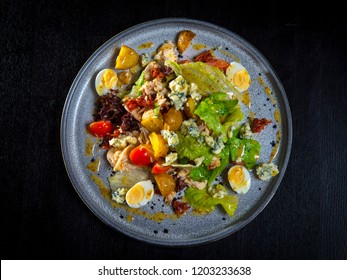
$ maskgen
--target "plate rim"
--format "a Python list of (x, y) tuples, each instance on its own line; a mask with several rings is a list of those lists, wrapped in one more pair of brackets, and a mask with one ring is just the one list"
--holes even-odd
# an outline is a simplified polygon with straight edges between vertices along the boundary
[[(60, 143), (62, 156), (65, 168), (71, 183), (77, 193), (86, 206), (89, 208), (96, 217), (108, 226), (125, 236), (130, 237), (148, 244), (166, 247), (187, 247), (211, 243), (225, 238), (239, 231), (256, 218), (270, 202), (277, 191), (285, 174), (287, 168), (291, 153), (293, 135), (292, 116), (290, 106), (285, 89), (274, 68), (262, 53), (253, 45), (248, 41), (236, 33), (222, 26), (209, 22), (196, 19), (181, 17), (166, 17), (142, 22), (127, 28), (111, 37), (102, 44), (92, 53), (81, 67), (74, 79), (67, 94), (62, 111), (60, 129)], [(125, 228), (120, 229), (116, 227), (109, 221), (100, 215), (97, 208), (92, 203), (88, 203), (88, 198), (83, 196), (69, 170), (69, 160), (66, 153), (67, 149), (67, 141), (64, 140), (64, 131), (70, 104), (77, 86), (78, 82), (81, 78), (91, 62), (97, 58), (98, 54), (108, 47), (116, 38), (126, 35), (137, 30), (161, 23), (176, 23), (182, 23), (195, 24), (201, 27), (207, 27), (218, 30), (227, 35), (235, 38), (245, 44), (247, 49), (251, 49), (264, 63), (271, 70), (283, 102), (282, 109), (287, 121), (285, 153), (283, 161), (283, 165), (272, 189), (258, 205), (252, 213), (247, 215), (247, 219), (238, 221), (236, 230), (232, 230), (229, 227), (220, 232), (205, 236), (187, 240), (182, 240), (178, 241), (168, 239), (166, 243), (162, 240), (150, 240)]]

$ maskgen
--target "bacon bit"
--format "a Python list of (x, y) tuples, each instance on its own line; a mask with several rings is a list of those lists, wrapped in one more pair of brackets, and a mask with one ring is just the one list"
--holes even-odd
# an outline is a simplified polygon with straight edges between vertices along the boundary
[(266, 125), (267, 125), (273, 122), (272, 121), (268, 119), (264, 118), (260, 119), (256, 118), (254, 118), (251, 124), (251, 131), (254, 133), (258, 133), (264, 129)]
[(138, 107), (152, 107), (154, 103), (154, 101), (152, 97), (148, 95), (142, 95), (135, 99), (133, 98), (130, 99), (125, 103), (127, 107), (130, 112), (137, 108)]
[(211, 50), (206, 50), (208, 51), (205, 51), (195, 57), (194, 60), (196, 62), (200, 61), (201, 62), (205, 62), (215, 59), (213, 54)]
[(188, 203), (180, 201), (176, 200), (178, 199), (173, 199), (172, 204), (172, 206), (175, 212), (178, 216), (181, 216), (192, 207), (188, 204)]
[(138, 106), (138, 105), (137, 101), (133, 98), (129, 99), (126, 103), (126, 107), (127, 107), (129, 111), (131, 111), (137, 108)]
[(136, 100), (136, 101), (138, 105), (138, 106), (143, 107), (152, 107), (154, 103), (154, 101), (151, 96), (147, 95), (143, 95), (139, 96)]
[(151, 76), (154, 78), (152, 79), (156, 78), (161, 79), (165, 76), (163, 72), (158, 68), (155, 67), (151, 69)]

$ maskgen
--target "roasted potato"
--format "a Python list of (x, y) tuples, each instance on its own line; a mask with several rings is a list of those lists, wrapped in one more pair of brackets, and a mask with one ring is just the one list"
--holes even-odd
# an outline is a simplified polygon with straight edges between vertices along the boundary
[(145, 111), (142, 116), (141, 125), (145, 127), (147, 129), (152, 132), (161, 132), (159, 131), (163, 129), (163, 118), (160, 112), (158, 111), (157, 113), (154, 109), (150, 109), (146, 111)]
[(138, 64), (139, 58), (139, 56), (137, 52), (131, 48), (125, 45), (122, 45), (120, 49), (120, 51), (116, 59), (116, 61), (115, 68), (118, 70), (125, 70), (130, 68), (133, 67)]
[(176, 190), (176, 183), (174, 179), (170, 174), (166, 173), (162, 173), (160, 174), (154, 174), (154, 177), (160, 191), (162, 195), (163, 196), (165, 197), (169, 195)]
[(181, 54), (188, 48), (191, 43), (193, 39), (196, 35), (195, 33), (189, 30), (184, 30), (180, 32), (179, 31), (177, 42), (177, 48), (180, 54)]
[(163, 115), (164, 123), (164, 128), (165, 130), (176, 131), (181, 127), (183, 121), (183, 117), (182, 113), (178, 110), (177, 110), (172, 107), (173, 108), (170, 108), (168, 112)]

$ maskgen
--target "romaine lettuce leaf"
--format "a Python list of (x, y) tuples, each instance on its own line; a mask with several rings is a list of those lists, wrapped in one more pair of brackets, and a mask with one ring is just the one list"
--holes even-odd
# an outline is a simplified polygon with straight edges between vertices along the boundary
[(145, 83), (144, 74), (145, 71), (143, 70), (133, 86), (131, 92), (127, 95), (130, 97), (137, 97), (141, 95), (141, 90), (140, 90), (143, 84)]
[(195, 83), (198, 87), (201, 94), (205, 96), (209, 95), (215, 92), (222, 92), (229, 93), (238, 92), (233, 86), (227, 79), (223, 72), (218, 68), (207, 64), (202, 62), (193, 62), (181, 64), (171, 61), (165, 61), (165, 65), (169, 67), (174, 71), (177, 76), (182, 75), (184, 79), (191, 83)]
[[(194, 112), (194, 114), (198, 115), (206, 124), (208, 128), (214, 132), (217, 136), (221, 136), (225, 143), (226, 139), (226, 128), (221, 122), (221, 118), (227, 116), (235, 111), (235, 107), (238, 103), (238, 100), (232, 100), (228, 98), (227, 94), (223, 93), (215, 93), (201, 101), (197, 108)], [(236, 111), (238, 114), (240, 113)]]
[(199, 143), (196, 138), (193, 137), (189, 135), (187, 136), (182, 135), (179, 131), (177, 134), (179, 139), (179, 143), (175, 148), (177, 153), (180, 160), (186, 158), (190, 160), (194, 160), (198, 158), (203, 156), (204, 158), (203, 163), (208, 166), (211, 162), (213, 155), (214, 154), (210, 151), (210, 147), (204, 143)]
[(200, 181), (200, 182), (205, 180), (209, 178), (211, 173), (211, 172), (205, 165), (201, 165), (198, 167), (196, 167), (191, 170), (189, 174), (189, 176), (192, 180), (196, 181)]
[(230, 139), (229, 139), (226, 146), (228, 146), (230, 150), (230, 159), (233, 161), (237, 161), (237, 159), (241, 159), (247, 169), (250, 170), (254, 167), (258, 158), (259, 158), (261, 147), (260, 143), (258, 141), (250, 139), (241, 139), (234, 137)]
[(203, 190), (198, 189), (190, 187), (185, 190), (185, 196), (189, 204), (195, 208), (202, 211), (210, 212), (214, 211), (217, 205), (221, 205), (229, 216), (233, 217), (236, 210), (238, 206), (238, 197), (231, 195), (226, 195), (223, 197), (214, 197), (208, 193), (205, 189)]
[(224, 169), (228, 166), (229, 162), (229, 155), (230, 151), (228, 146), (225, 146), (219, 155), (220, 159), (220, 165), (217, 167), (213, 169), (212, 169), (210, 177), (209, 177), (207, 182), (208, 186), (210, 186)]

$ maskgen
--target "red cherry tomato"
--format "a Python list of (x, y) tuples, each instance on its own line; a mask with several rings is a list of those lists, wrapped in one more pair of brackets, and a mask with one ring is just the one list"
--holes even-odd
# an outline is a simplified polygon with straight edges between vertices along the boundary
[(104, 137), (107, 133), (111, 133), (113, 129), (113, 126), (111, 122), (109, 121), (96, 121), (98, 122), (94, 122), (89, 125), (89, 132), (93, 135), (97, 137)]
[(151, 172), (153, 173), (151, 174), (159, 174), (167, 172), (171, 167), (172, 166), (164, 166), (158, 163), (156, 163), (152, 168)]
[(131, 151), (129, 157), (132, 163), (136, 165), (145, 166), (146, 166), (152, 163), (152, 159), (150, 150), (143, 145), (139, 145), (141, 146), (138, 146)]

